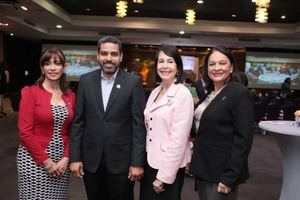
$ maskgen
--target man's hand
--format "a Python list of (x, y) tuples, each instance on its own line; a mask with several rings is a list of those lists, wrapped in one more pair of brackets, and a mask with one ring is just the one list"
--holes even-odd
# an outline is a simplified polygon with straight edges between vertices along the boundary
[(130, 179), (130, 181), (137, 181), (141, 179), (144, 173), (144, 169), (145, 168), (141, 167), (132, 166), (129, 168), (128, 179)]
[(74, 177), (82, 178), (83, 174), (84, 176), (83, 167), (83, 163), (81, 162), (74, 162), (70, 163), (70, 169)]
[(218, 191), (220, 193), (222, 193), (227, 194), (231, 192), (231, 188), (229, 187), (228, 187), (222, 183), (220, 182), (218, 186), (217, 192)]

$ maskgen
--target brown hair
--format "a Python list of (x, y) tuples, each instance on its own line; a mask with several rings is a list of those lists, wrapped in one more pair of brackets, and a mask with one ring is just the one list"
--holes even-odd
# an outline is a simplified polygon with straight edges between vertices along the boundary
[[(43, 51), (41, 56), (40, 59), (40, 67), (43, 67), (45, 64), (47, 62), (53, 57), (57, 58), (61, 63), (64, 66), (66, 63), (66, 61), (64, 53), (60, 50), (54, 47), (52, 48), (48, 48)], [(64, 93), (68, 91), (68, 84), (66, 80), (66, 76), (65, 73), (63, 73), (59, 80), (60, 89), (64, 92)], [(45, 79), (45, 75), (41, 73), (41, 75), (40, 76), (36, 82), (37, 85), (42, 85)]]
[[(177, 47), (172, 45), (162, 44), (157, 52), (155, 60), (155, 69), (157, 69), (157, 68), (159, 53), (162, 52), (168, 56), (173, 58), (176, 64), (177, 71), (175, 84), (182, 83), (183, 83), (183, 65), (181, 57), (179, 53), (178, 52)], [(161, 82), (161, 80), (156, 71), (156, 80), (159, 82)]]
[(214, 86), (213, 81), (209, 78), (208, 73), (208, 62), (209, 58), (213, 52), (219, 52), (226, 56), (229, 60), (231, 65), (232, 65), (232, 69), (233, 71), (225, 82), (226, 83), (232, 80), (232, 74), (234, 74), (238, 72), (238, 71), (234, 57), (231, 50), (228, 48), (222, 46), (218, 46), (216, 47), (215, 47), (209, 52), (205, 58), (203, 68), (203, 79), (206, 85), (205, 89), (209, 92), (214, 90)]

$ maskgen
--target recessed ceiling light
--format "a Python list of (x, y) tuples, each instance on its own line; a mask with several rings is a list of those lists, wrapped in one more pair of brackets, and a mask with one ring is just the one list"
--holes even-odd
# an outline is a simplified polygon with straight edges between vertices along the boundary
[(62, 25), (56, 25), (56, 28), (61, 29), (62, 27)]
[(90, 8), (87, 8), (84, 10), (89, 11), (90, 11)]
[(210, 49), (212, 48), (207, 48), (208, 51), (212, 50)]
[(286, 19), (286, 17), (287, 16), (283, 15), (282, 14), (281, 19)]
[(135, 13), (139, 13), (139, 10), (134, 10)]
[(14, 33), (10, 33), (10, 36), (14, 36)]
[(202, 0), (197, 0), (198, 5), (199, 4), (203, 4), (205, 2)]
[(22, 5), (21, 8), (22, 10), (27, 11), (28, 11), (28, 8)]
[(136, 3), (141, 4), (145, 2), (142, 0), (133, 0), (133, 3)]
[(235, 18), (236, 16), (236, 14), (232, 14), (232, 17)]
[(252, 0), (253, 3), (257, 2), (255, 1), (257, 0)]
[(182, 35), (186, 33), (182, 30), (180, 31), (179, 32), (180, 35)]

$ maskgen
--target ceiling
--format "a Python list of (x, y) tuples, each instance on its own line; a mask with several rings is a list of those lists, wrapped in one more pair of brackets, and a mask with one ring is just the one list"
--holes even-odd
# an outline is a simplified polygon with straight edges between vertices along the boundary
[[(144, 0), (144, 4), (135, 4), (130, 0), (128, 4), (128, 10), (126, 18), (119, 18), (115, 17), (115, 1), (87, 0), (14, 0), (15, 3), (7, 3), (7, 0), (0, 0), (0, 22), (10, 24), (6, 27), (1, 26), (0, 29), (6, 33), (14, 33), (15, 36), (31, 39), (40, 40), (64, 40), (95, 41), (102, 35), (116, 35), (122, 39), (125, 43), (140, 44), (151, 44), (170, 43), (178, 45), (195, 46), (207, 46), (222, 45), (244, 47), (264, 47), (281, 48), (300, 49), (300, 4), (300, 0), (271, 0), (269, 11), (269, 19), (267, 24), (254, 23), (255, 13), (255, 4), (249, 0), (204, 0), (204, 4), (199, 4), (194, 0)], [(185, 10), (192, 7), (196, 12), (196, 25), (187, 25), (185, 22)], [(19, 7), (24, 4), (29, 10), (25, 11)], [(186, 34), (182, 35), (178, 34), (179, 30), (184, 30)], [(61, 29), (56, 28), (57, 24), (63, 25)], [(286, 19), (281, 19), (281, 15), (285, 15)], [(231, 17), (234, 13), (237, 17)], [(136, 10), (140, 12), (133, 12)]]
[[(185, 19), (185, 10), (192, 8), (197, 12), (197, 20), (209, 20), (250, 22), (254, 22), (256, 5), (250, 0), (204, 0), (204, 4), (198, 4), (196, 0), (144, 0), (144, 4), (138, 4), (131, 1), (128, 2), (128, 8), (127, 17), (140, 17), (163, 18), (168, 18)], [(115, 16), (116, 10), (115, 1), (79, 0), (65, 1), (67, 0), (54, 0), (52, 1), (72, 15), (88, 15)], [(300, 16), (296, 8), (300, 8), (300, 0), (272, 0), (269, 10), (269, 23), (293, 23), (300, 22)], [(285, 21), (280, 18), (282, 15), (286, 15)], [(237, 16), (235, 18), (231, 17), (233, 13)], [(138, 13), (134, 12), (136, 10), (140, 11)]]

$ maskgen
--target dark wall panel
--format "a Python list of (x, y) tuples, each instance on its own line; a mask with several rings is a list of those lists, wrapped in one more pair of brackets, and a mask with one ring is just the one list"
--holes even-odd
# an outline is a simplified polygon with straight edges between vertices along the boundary
[(39, 42), (31, 41), (15, 37), (10, 36), (6, 35), (4, 37), (4, 58), (9, 68), (11, 80), (10, 87), (10, 92), (16, 92), (20, 91), (20, 89), (26, 85), (34, 83), (39, 76), (40, 72), (39, 65), (39, 59), (41, 52), (41, 43)]

